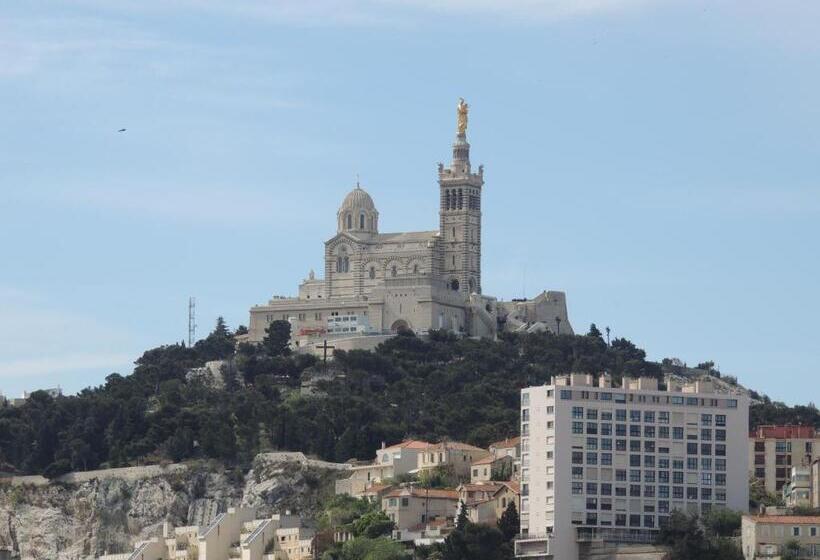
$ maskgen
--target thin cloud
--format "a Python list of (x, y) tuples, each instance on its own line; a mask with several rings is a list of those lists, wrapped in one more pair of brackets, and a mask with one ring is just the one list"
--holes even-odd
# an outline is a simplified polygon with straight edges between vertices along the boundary
[(301, 222), (299, 210), (304, 207), (305, 201), (293, 196), (285, 200), (268, 192), (249, 191), (236, 188), (171, 187), (167, 188), (110, 188), (89, 187), (57, 192), (49, 197), (51, 202), (127, 214), (139, 217), (143, 216), (167, 221), (216, 227), (222, 224), (233, 229), (248, 224), (263, 224), (266, 229), (271, 229), (270, 218), (277, 215), (277, 226), (297, 225)]

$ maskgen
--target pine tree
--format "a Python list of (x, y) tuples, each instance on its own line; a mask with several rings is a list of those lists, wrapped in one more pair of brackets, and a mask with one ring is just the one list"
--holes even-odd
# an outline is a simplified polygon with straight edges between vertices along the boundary
[(459, 511), (455, 526), (457, 531), (462, 531), (466, 528), (469, 523), (469, 520), (467, 516), (467, 509), (465, 504), (463, 500), (459, 502)]
[(508, 541), (515, 537), (520, 532), (520, 520), (514, 500), (511, 500), (497, 523), (499, 529), (503, 533), (506, 540)]
[(291, 333), (291, 324), (287, 321), (281, 320), (277, 320), (271, 322), (265, 331), (266, 335), (262, 343), (268, 354), (272, 356), (286, 356), (290, 354), (290, 349), (289, 345)]

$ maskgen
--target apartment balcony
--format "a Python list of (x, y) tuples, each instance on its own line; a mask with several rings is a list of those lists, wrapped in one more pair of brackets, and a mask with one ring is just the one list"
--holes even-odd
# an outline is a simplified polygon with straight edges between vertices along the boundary
[(617, 528), (589, 528), (584, 527), (577, 528), (576, 541), (580, 543), (585, 542), (603, 542), (623, 544), (652, 544), (657, 540), (658, 530)]
[(515, 538), (514, 543), (515, 556), (519, 558), (542, 559), (552, 559), (553, 555), (552, 550), (552, 534), (520, 534)]

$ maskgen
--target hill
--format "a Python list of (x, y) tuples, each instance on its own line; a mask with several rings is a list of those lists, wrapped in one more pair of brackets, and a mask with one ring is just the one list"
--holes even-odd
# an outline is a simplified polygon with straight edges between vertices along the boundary
[[(660, 377), (675, 364), (647, 362), (645, 352), (624, 338), (607, 345), (594, 325), (586, 335), (555, 335), (548, 333), (504, 335), (496, 341), (464, 339), (436, 331), (424, 339), (408, 334), (390, 339), (374, 352), (338, 352), (329, 372), (311, 356), (290, 355), (286, 342), (289, 336), (287, 323), (274, 322), (263, 345), (241, 345), (234, 351), (233, 335), (221, 320), (212, 333), (191, 348), (178, 343), (145, 351), (131, 375), (111, 374), (103, 385), (72, 396), (53, 398), (42, 392), (34, 393), (23, 407), (0, 407), (0, 463), (6, 471), (54, 476), (73, 470), (84, 470), (213, 457), (232, 464), (248, 465), (257, 453), (272, 450), (295, 450), (330, 461), (369, 458), (381, 442), (411, 437), (433, 440), (449, 437), (482, 446), (518, 432), (519, 389), (546, 382), (554, 375), (574, 371), (595, 373), (608, 370), (614, 377), (646, 375)], [(752, 423), (791, 422), (820, 426), (820, 413), (812, 406), (790, 408), (755, 395), (762, 401), (752, 407)], [(185, 373), (212, 360), (225, 360), (221, 382), (215, 386), (199, 378), (187, 379)], [(318, 378), (314, 395), (303, 395), (299, 385), (308, 377)]]

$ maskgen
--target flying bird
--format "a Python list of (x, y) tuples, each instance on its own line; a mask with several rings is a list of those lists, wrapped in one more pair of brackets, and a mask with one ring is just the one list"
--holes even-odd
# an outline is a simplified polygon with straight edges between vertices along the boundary
[(121, 133), (126, 131), (126, 128), (121, 128), (123, 129), (119, 129), (118, 132)]

